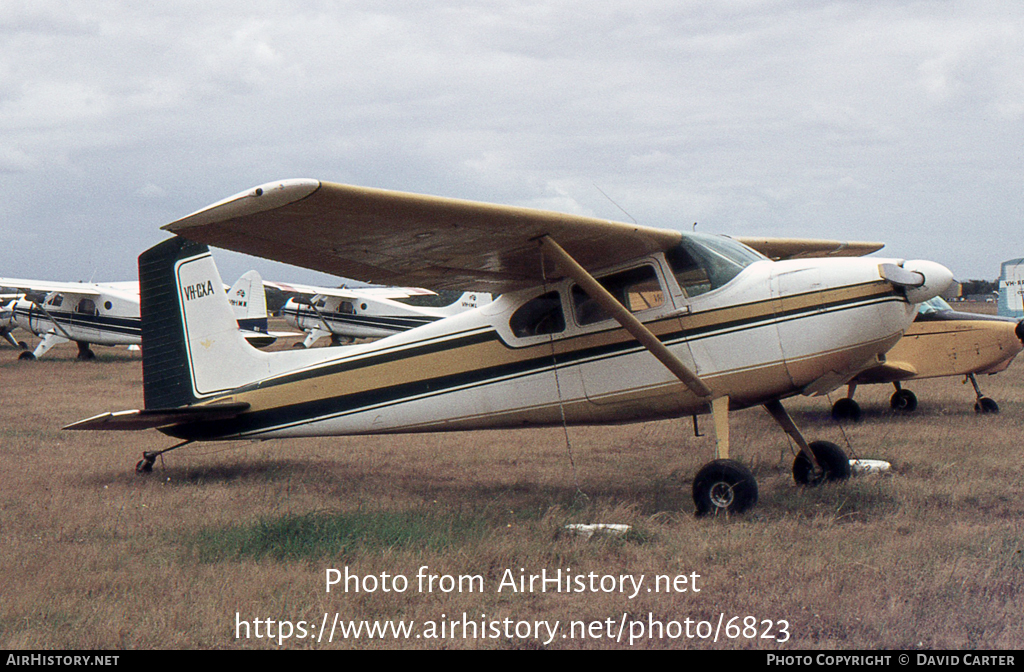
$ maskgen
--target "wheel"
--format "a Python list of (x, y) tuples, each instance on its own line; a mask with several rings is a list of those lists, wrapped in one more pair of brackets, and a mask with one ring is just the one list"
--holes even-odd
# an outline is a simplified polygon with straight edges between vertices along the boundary
[(801, 451), (793, 462), (793, 475), (796, 482), (801, 485), (815, 486), (825, 482), (831, 482), (844, 480), (850, 477), (851, 472), (848, 458), (843, 450), (836, 444), (825, 441), (816, 441), (809, 444), (816, 460), (823, 469), (819, 472), (810, 461)]
[(23, 341), (18, 341), (18, 346), (23, 350), (27, 350), (28, 346), (27, 342)]
[(96, 358), (95, 352), (90, 349), (84, 349), (80, 350), (76, 358), (81, 361), (90, 361)]
[(31, 361), (36, 359), (33, 353), (28, 351), (25, 351), (20, 354), (18, 358), (20, 360), (27, 361)]
[(982, 397), (975, 403), (975, 409), (976, 413), (985, 414), (994, 414), (999, 412), (998, 404), (993, 399), (986, 397)]
[(832, 418), (838, 421), (847, 420), (858, 422), (861, 418), (861, 410), (858, 403), (854, 400), (848, 397), (844, 397), (836, 401), (832, 408)]
[(153, 469), (154, 462), (146, 458), (144, 458), (136, 464), (135, 470), (137, 474), (151, 473)]
[(696, 475), (693, 485), (693, 496), (698, 516), (732, 513), (736, 514), (744, 512), (756, 504), (758, 497), (758, 490), (756, 480), (750, 470), (742, 464), (733, 460), (715, 460), (702, 468)]
[(890, 402), (892, 409), (897, 412), (908, 413), (912, 412), (917, 408), (918, 402), (916, 396), (912, 391), (905, 389), (899, 389), (892, 396)]

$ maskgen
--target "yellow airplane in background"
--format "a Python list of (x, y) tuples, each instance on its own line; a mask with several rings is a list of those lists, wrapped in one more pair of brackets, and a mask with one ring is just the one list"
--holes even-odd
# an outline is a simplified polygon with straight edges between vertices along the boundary
[(858, 374), (850, 381), (847, 396), (836, 401), (831, 411), (837, 420), (859, 420), (862, 411), (853, 397), (857, 386), (867, 384), (894, 384), (895, 391), (890, 400), (892, 410), (909, 414), (918, 407), (916, 394), (902, 386), (905, 381), (937, 377), (964, 376), (972, 383), (976, 396), (975, 411), (979, 413), (996, 413), (1000, 410), (996, 401), (982, 394), (976, 376), (982, 374), (993, 374), (1005, 370), (1024, 347), (1024, 322), (1008, 318), (956, 311), (941, 298), (936, 297), (921, 305), (917, 316), (902, 338), (885, 356), (885, 361)]
[[(178, 236), (145, 251), (138, 259), (142, 300), (144, 409), (106, 413), (69, 425), (68, 429), (131, 430), (154, 428), (182, 442), (161, 451), (146, 451), (136, 469), (150, 472), (157, 456), (195, 441), (472, 430), (550, 425), (611, 424), (711, 413), (715, 430), (715, 457), (694, 476), (693, 495), (698, 515), (746, 511), (757, 502), (757, 482), (748, 467), (730, 457), (729, 418), (733, 410), (762, 405), (798, 447), (792, 470), (796, 482), (808, 485), (848, 478), (850, 463), (841, 447), (826, 441), (808, 442), (781, 404), (786, 397), (829, 393), (878, 363), (913, 321), (918, 305), (938, 295), (953, 278), (948, 269), (933, 262), (859, 257), (859, 246), (828, 245), (840, 258), (774, 261), (729, 237), (666, 230), (559, 213), (299, 179), (261, 185), (163, 227)], [(492, 303), (369, 343), (337, 347), (267, 352), (251, 349), (239, 335), (207, 244), (363, 281), (443, 290), (484, 291), (501, 296)], [(791, 256), (815, 249), (816, 242), (789, 241)]]

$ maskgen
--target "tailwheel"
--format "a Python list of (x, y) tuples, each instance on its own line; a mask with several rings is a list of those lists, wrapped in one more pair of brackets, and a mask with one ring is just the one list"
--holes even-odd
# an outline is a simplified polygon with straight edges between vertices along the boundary
[(143, 451), (143, 459), (136, 464), (135, 470), (137, 474), (147, 474), (152, 472), (156, 459), (166, 453), (189, 444), (193, 441), (190, 439), (165, 449), (157, 451)]
[(817, 469), (802, 451), (798, 454), (793, 465), (793, 474), (795, 482), (800, 485), (815, 486), (825, 482), (834, 482), (848, 479), (851, 474), (849, 461), (844, 451), (836, 444), (826, 441), (810, 442), (809, 447), (821, 468)]
[(975, 408), (976, 413), (983, 414), (995, 414), (999, 412), (999, 407), (996, 401), (988, 397), (982, 397), (977, 400), (974, 408)]
[(858, 403), (854, 400), (848, 397), (844, 397), (836, 401), (832, 408), (832, 418), (838, 421), (847, 420), (857, 422), (861, 419), (861, 410)]
[(894, 411), (902, 413), (909, 413), (916, 410), (918, 403), (916, 395), (910, 390), (900, 388), (895, 391), (890, 400), (890, 405)]
[(758, 490), (756, 480), (748, 468), (741, 463), (728, 459), (719, 459), (705, 465), (696, 475), (693, 485), (693, 496), (698, 516), (742, 513), (755, 505), (758, 498)]

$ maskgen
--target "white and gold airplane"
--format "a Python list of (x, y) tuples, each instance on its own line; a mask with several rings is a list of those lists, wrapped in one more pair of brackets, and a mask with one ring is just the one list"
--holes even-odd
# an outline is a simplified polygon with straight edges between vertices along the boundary
[[(177, 235), (140, 255), (145, 409), (106, 413), (69, 425), (68, 429), (157, 429), (183, 441), (162, 451), (146, 451), (136, 470), (150, 471), (157, 456), (193, 441), (468, 430), (544, 425), (622, 423), (711, 412), (716, 432), (715, 458), (694, 477), (693, 494), (698, 514), (744, 511), (757, 501), (757, 483), (749, 469), (729, 456), (729, 411), (761, 404), (799, 447), (792, 471), (797, 482), (809, 484), (848, 477), (850, 464), (840, 447), (826, 441), (807, 442), (779, 401), (792, 395), (829, 393), (878, 361), (912, 322), (918, 304), (940, 293), (953, 275), (937, 263), (859, 257), (773, 261), (731, 238), (651, 228), (572, 215), (299, 179), (267, 184), (222, 201), (163, 227)], [(206, 243), (342, 276), (396, 285), (491, 292), (502, 296), (488, 305), (373, 342), (338, 348), (266, 352), (250, 349), (238, 335)], [(845, 254), (864, 253), (852, 245)]]
[(330, 336), (333, 346), (347, 343), (359, 338), (381, 338), (414, 328), (488, 303), (493, 299), (489, 293), (464, 292), (447, 306), (418, 306), (403, 302), (411, 297), (435, 296), (435, 292), (420, 288), (392, 287), (355, 287), (328, 288), (264, 280), (265, 285), (295, 296), (289, 298), (280, 312), (288, 324), (309, 333), (300, 345), (308, 348), (320, 339)]

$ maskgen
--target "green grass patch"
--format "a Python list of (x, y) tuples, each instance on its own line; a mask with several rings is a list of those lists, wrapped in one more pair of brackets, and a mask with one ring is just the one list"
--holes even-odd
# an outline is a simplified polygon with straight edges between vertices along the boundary
[(195, 534), (190, 544), (200, 562), (213, 562), (240, 558), (287, 560), (317, 559), (328, 557), (350, 557), (360, 552), (394, 548), (414, 548), (438, 551), (461, 546), (469, 541), (481, 538), (489, 527), (484, 521), (451, 514), (420, 512), (378, 512), (325, 513), (319, 512), (260, 519), (254, 522), (221, 528), (205, 529)]

